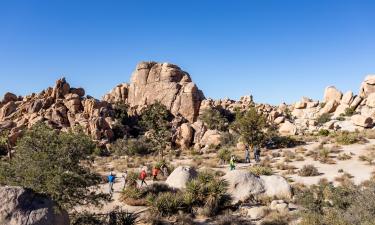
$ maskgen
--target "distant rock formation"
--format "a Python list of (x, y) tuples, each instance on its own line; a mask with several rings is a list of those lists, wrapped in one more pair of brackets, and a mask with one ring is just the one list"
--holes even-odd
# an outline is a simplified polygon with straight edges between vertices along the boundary
[(201, 102), (204, 98), (203, 94), (192, 81), (189, 74), (181, 70), (178, 66), (167, 63), (143, 62), (138, 64), (131, 78), (131, 84), (121, 84), (116, 87), (108, 94), (103, 97), (103, 99), (111, 103), (121, 101), (128, 104), (138, 112), (146, 106), (154, 103), (158, 101), (164, 105), (175, 115), (180, 115), (190, 122), (194, 122), (197, 118)]

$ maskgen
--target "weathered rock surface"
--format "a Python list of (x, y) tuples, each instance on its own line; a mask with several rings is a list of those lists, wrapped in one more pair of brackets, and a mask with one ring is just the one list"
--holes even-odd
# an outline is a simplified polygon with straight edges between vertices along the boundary
[(343, 95), (342, 92), (341, 92), (333, 86), (330, 86), (325, 89), (324, 98), (324, 102), (334, 101), (339, 102), (340, 102)]
[(6, 186), (4, 187), (0, 187), (0, 224), (7, 225), (70, 225), (69, 218), (67, 212), (62, 210), (56, 212), (56, 204), (50, 199), (43, 197), (37, 195), (31, 191), (18, 187), (10, 187)]
[(351, 120), (353, 123), (354, 124), (361, 127), (367, 128), (371, 128), (373, 125), (373, 119), (371, 117), (367, 117), (362, 115), (353, 115), (351, 119)]
[(369, 96), (370, 94), (375, 92), (375, 75), (368, 75), (362, 83), (361, 85), (360, 92), (360, 97), (365, 98)]
[(280, 199), (291, 199), (292, 195), (292, 191), (290, 185), (286, 179), (280, 176), (276, 175), (271, 175), (273, 176), (260, 176), (260, 177), (263, 182), (263, 184), (265, 191), (264, 195), (268, 197)]
[(203, 94), (192, 81), (189, 74), (181, 70), (178, 66), (167, 63), (143, 62), (138, 64), (131, 78), (131, 82), (129, 85), (125, 84), (120, 85), (113, 89), (110, 94), (107, 94), (103, 99), (113, 102), (119, 101), (120, 100), (128, 104), (139, 112), (146, 106), (154, 103), (158, 101), (164, 105), (175, 115), (181, 115), (190, 122), (193, 122), (197, 119), (201, 102), (204, 98)]
[(197, 173), (195, 169), (191, 167), (185, 166), (179, 166), (169, 175), (166, 181), (166, 184), (173, 188), (180, 189), (182, 189), (186, 187), (186, 184), (197, 176)]
[(232, 196), (232, 202), (234, 203), (243, 202), (247, 200), (251, 195), (258, 195), (264, 193), (265, 191), (262, 180), (260, 178), (249, 172), (244, 170), (234, 170), (229, 172), (222, 178), (227, 181), (229, 185), (228, 193)]
[(285, 135), (293, 135), (297, 134), (297, 127), (292, 123), (288, 121), (286, 121), (282, 124), (281, 125), (279, 129), (280, 134)]

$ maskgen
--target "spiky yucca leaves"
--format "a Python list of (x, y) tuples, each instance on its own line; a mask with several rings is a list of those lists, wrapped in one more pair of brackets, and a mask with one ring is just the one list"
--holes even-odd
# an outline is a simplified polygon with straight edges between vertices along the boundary
[(215, 178), (214, 174), (207, 172), (202, 172), (197, 178), (191, 181), (187, 184), (185, 196), (185, 200), (194, 205), (204, 208), (204, 213), (209, 216), (216, 214), (222, 207), (226, 207), (230, 202), (230, 196), (227, 194), (228, 184), (225, 180)]

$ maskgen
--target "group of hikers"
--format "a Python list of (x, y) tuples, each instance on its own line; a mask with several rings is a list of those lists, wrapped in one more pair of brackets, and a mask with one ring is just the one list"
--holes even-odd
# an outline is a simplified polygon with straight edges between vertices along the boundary
[[(156, 181), (160, 171), (164, 174), (162, 175), (166, 177), (168, 176), (168, 170), (167, 166), (163, 165), (160, 167), (156, 167), (158, 166), (153, 167), (152, 172), (152, 177), (153, 181)], [(146, 178), (148, 177), (147, 170), (148, 170), (146, 166), (142, 167), (138, 177), (140, 181), (140, 187), (143, 187), (141, 186), (146, 185), (147, 187)], [(109, 187), (109, 193), (112, 197), (114, 190), (113, 186), (116, 180), (116, 178), (119, 178), (111, 171), (107, 178), (108, 179)], [(125, 170), (123, 174), (121, 176), (123, 183), (122, 189), (125, 189), (127, 184), (128, 173), (129, 172)]]
[[(253, 150), (254, 152), (254, 158), (256, 163), (259, 163), (260, 161), (260, 157), (261, 151), (259, 147), (260, 146), (254, 146)], [(236, 160), (234, 155), (232, 155), (229, 162), (229, 166), (230, 170), (235, 170), (236, 166)], [(245, 148), (245, 163), (250, 163), (250, 149), (248, 145), (246, 145)]]
[[(168, 170), (167, 166), (163, 165), (161, 167), (155, 166), (152, 170), (152, 177), (153, 181), (156, 181), (160, 171), (164, 174), (162, 175), (166, 177), (168, 176)], [(145, 166), (143, 167), (142, 167), (139, 174), (140, 186), (141, 187), (143, 187), (143, 184), (147, 186), (146, 179), (148, 175), (147, 172), (148, 168)], [(107, 178), (109, 183), (109, 194), (112, 195), (114, 190), (113, 186), (117, 177), (115, 176), (113, 172), (110, 172), (110, 173)], [(260, 157), (261, 151), (259, 147), (255, 145), (253, 149), (254, 153), (254, 158), (256, 163), (260, 163)], [(234, 155), (232, 155), (229, 162), (229, 166), (230, 170), (235, 170), (236, 166), (236, 160)], [(250, 149), (248, 145), (246, 145), (245, 148), (245, 163), (250, 163)], [(121, 176), (121, 177), (123, 181), (123, 187), (121, 188), (125, 189), (127, 183), (128, 173), (129, 172), (125, 171), (124, 172)]]

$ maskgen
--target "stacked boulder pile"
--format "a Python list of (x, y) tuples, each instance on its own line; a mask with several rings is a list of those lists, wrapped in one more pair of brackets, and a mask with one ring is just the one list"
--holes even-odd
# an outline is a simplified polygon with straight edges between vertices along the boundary
[(44, 122), (57, 129), (66, 130), (77, 125), (81, 126), (87, 134), (91, 135), (94, 140), (103, 140), (110, 141), (113, 137), (111, 126), (114, 122), (112, 115), (113, 114), (111, 105), (104, 101), (97, 100), (89, 96), (85, 96), (85, 91), (81, 88), (72, 88), (63, 78), (56, 81), (56, 85), (52, 88), (50, 87), (38, 94), (33, 94), (23, 97), (18, 97), (11, 93), (6, 93), (0, 105), (0, 131), (5, 129), (10, 130), (10, 141), (14, 143), (25, 128), (29, 128), (39, 122)]
[[(375, 75), (368, 75), (362, 83), (358, 96), (351, 91), (343, 93), (333, 86), (330, 86), (325, 89), (323, 101), (315, 101), (309, 98), (304, 97), (293, 105), (287, 106), (286, 107), (291, 113), (292, 117), (280, 125), (280, 133), (291, 135), (310, 133), (318, 132), (321, 129), (334, 130), (353, 131), (373, 128), (375, 116)], [(331, 119), (323, 124), (319, 124), (319, 118), (324, 115), (328, 115)], [(285, 106), (280, 107), (278, 109), (285, 108)]]

